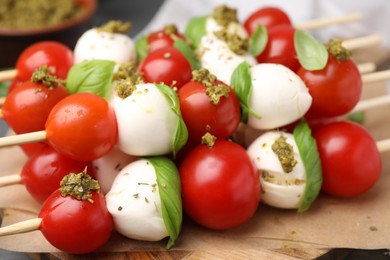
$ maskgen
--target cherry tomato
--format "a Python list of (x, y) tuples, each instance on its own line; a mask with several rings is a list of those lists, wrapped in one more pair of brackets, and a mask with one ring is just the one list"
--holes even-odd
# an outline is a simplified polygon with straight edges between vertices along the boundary
[(177, 31), (177, 28), (172, 25), (167, 26), (163, 29), (159, 30), (152, 33), (147, 37), (148, 48), (148, 52), (151, 53), (161, 48), (172, 46), (174, 45), (176, 39), (181, 38), (179, 39), (185, 40), (185, 38), (182, 34)]
[(36, 142), (34, 143), (27, 143), (18, 145), (20, 146), (20, 147), (28, 158), (29, 158), (34, 155), (40, 151), (44, 148), (45, 148), (47, 144), (44, 142)]
[(144, 81), (152, 83), (163, 83), (169, 86), (174, 86), (179, 88), (192, 79), (192, 72), (191, 65), (182, 53), (173, 47), (166, 47), (157, 50), (153, 52), (146, 56), (144, 60), (140, 63), (139, 70), (143, 73)]
[(222, 96), (219, 100), (218, 104), (214, 104), (210, 101), (210, 97), (206, 92), (206, 86), (200, 82), (190, 81), (190, 82), (181, 87), (178, 92), (181, 112), (189, 133), (189, 138), (195, 142), (200, 143), (202, 136), (208, 131), (219, 139), (226, 139), (232, 136), (239, 124), (241, 119), (240, 110), (240, 104), (238, 99), (233, 90), (222, 82), (216, 80), (215, 85), (224, 85), (229, 91), (227, 97)]
[(315, 131), (313, 135), (316, 140), (322, 164), (323, 182), (322, 190), (329, 194), (340, 197), (350, 197), (357, 196), (366, 192), (377, 182), (380, 177), (382, 168), (381, 157), (375, 142), (370, 134), (361, 126), (355, 123), (343, 121), (330, 123)]
[(244, 27), (250, 36), (256, 30), (258, 26), (265, 26), (268, 30), (273, 27), (279, 25), (292, 25), (291, 21), (287, 13), (279, 8), (270, 6), (268, 7), (263, 7), (257, 10), (250, 14), (247, 18), (244, 23)]
[(36, 200), (40, 203), (43, 203), (50, 194), (57, 189), (60, 188), (60, 182), (64, 176), (70, 173), (78, 173), (83, 171), (87, 165), (87, 163), (73, 160), (62, 155), (57, 152), (50, 146), (46, 145), (42, 150), (32, 156), (25, 164), (20, 175), (21, 181), (25, 186), (27, 190), (32, 196)]
[(260, 63), (274, 63), (281, 64), (289, 68), (295, 72), (300, 68), (300, 64), (295, 49), (294, 42), (294, 38), (295, 28), (290, 25), (280, 25), (272, 27), (268, 31), (268, 41), (266, 46), (263, 52), (256, 57), (257, 61)]
[(47, 199), (44, 203), (38, 217), (42, 219), (39, 228), (46, 239), (54, 246), (62, 251), (74, 254), (82, 254), (92, 252), (106, 243), (112, 233), (113, 227), (113, 220), (106, 207), (106, 202), (103, 193), (92, 192), (93, 204), (87, 200), (79, 200), (69, 195), (64, 197), (61, 194), (58, 188)]
[(22, 83), (16, 88), (8, 94), (2, 107), (2, 111), (4, 118), (9, 126), (15, 133), (19, 134), (38, 131), (45, 129), (45, 123), (52, 108), (61, 100), (68, 95), (67, 91), (62, 85), (50, 88), (41, 83), (34, 83), (28, 80)]
[(205, 145), (200, 145), (193, 149), (185, 158), (180, 168), (180, 174), (182, 186), (183, 209), (194, 221), (210, 229), (224, 230), (236, 227), (242, 224), (251, 218), (257, 209), (260, 198), (260, 185), (259, 174), (255, 169), (244, 148), (234, 142), (223, 140), (217, 140), (212, 148)]
[(355, 63), (350, 58), (339, 62), (334, 56), (330, 54), (328, 59), (328, 63), (324, 69), (315, 71), (309, 71), (303, 68), (300, 68), (297, 73), (300, 76), (307, 86), (312, 97), (312, 104), (307, 114), (313, 114), (313, 117), (331, 117), (343, 115), (347, 113), (357, 104), (360, 99), (362, 91), (362, 82), (360, 73)]
[(12, 80), (12, 81), (8, 88), (7, 93), (7, 95), (14, 89), (21, 85), (24, 81), (16, 77)]
[(107, 102), (99, 96), (91, 93), (80, 93), (70, 95), (60, 101), (52, 110), (48, 117), (46, 124), (46, 138), (49, 144), (58, 151), (67, 156), (73, 159), (83, 161), (92, 161), (108, 153), (113, 147), (117, 140), (117, 129), (116, 118), (113, 110)]
[(20, 55), (16, 63), (17, 77), (21, 80), (30, 80), (31, 76), (35, 69), (43, 65), (47, 65), (56, 77), (62, 79), (66, 79), (69, 70), (73, 64), (73, 54), (70, 48), (63, 44), (58, 42), (52, 41), (42, 41), (31, 45), (24, 50)]

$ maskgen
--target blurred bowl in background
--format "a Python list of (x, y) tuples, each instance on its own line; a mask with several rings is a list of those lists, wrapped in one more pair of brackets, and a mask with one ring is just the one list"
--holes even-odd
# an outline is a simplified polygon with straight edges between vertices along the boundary
[(79, 37), (87, 30), (91, 28), (92, 24), (92, 18), (96, 11), (97, 7), (97, 0), (75, 0), (76, 3), (85, 9), (80, 15), (70, 20), (53, 25), (35, 29), (20, 29), (0, 28), (0, 69), (3, 68), (14, 67), (17, 59), (21, 52), (27, 47), (33, 43), (45, 40), (51, 40), (61, 42), (73, 49)]

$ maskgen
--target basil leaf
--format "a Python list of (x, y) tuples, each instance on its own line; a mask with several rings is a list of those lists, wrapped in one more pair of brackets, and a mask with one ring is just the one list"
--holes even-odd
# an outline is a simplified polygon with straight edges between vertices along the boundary
[(182, 209), (181, 190), (181, 186), (179, 174), (177, 168), (173, 162), (167, 158), (163, 157), (152, 157), (147, 159), (153, 166), (155, 170), (157, 178), (157, 183), (161, 202), (162, 214), (165, 226), (170, 236), (170, 238), (166, 246), (168, 249), (172, 247), (177, 239), (181, 230), (182, 224), (183, 213)]
[(267, 44), (268, 40), (268, 34), (267, 30), (265, 26), (258, 26), (250, 38), (250, 53), (255, 57), (261, 54), (264, 50)]
[(249, 104), (252, 91), (252, 82), (250, 69), (249, 64), (245, 61), (238, 65), (232, 74), (231, 81), (231, 86), (235, 92), (239, 100), (242, 111), (242, 121), (247, 124), (249, 114), (254, 115), (257, 119), (261, 117), (249, 107)]
[(6, 82), (2, 82), (4, 83), (0, 83), (0, 97), (5, 97), (7, 95), (9, 86), (10, 86), (10, 83)]
[(306, 121), (302, 121), (294, 128), (293, 135), (303, 162), (305, 170), (306, 176), (306, 184), (304, 193), (300, 201), (298, 212), (303, 212), (309, 209), (311, 205), (317, 197), (320, 192), (322, 183), (322, 173), (321, 162), (318, 151), (317, 146), (315, 139), (311, 136), (311, 130)]
[(347, 115), (347, 118), (351, 121), (361, 124), (363, 124), (365, 120), (366, 115), (365, 111), (358, 111), (360, 112), (355, 112)]
[(195, 54), (194, 50), (183, 40), (179, 38), (177, 39), (176, 39), (174, 43), (174, 47), (182, 53), (186, 58), (189, 62), (191, 66), (192, 70), (196, 70), (201, 68), (201, 65)]
[(328, 52), (325, 46), (319, 42), (311, 35), (301, 30), (295, 30), (294, 37), (294, 44), (300, 64), (306, 69), (311, 71), (315, 70), (319, 70), (323, 69), (326, 65), (328, 60)]
[(84, 61), (80, 63), (73, 66), (68, 73), (66, 81), (66, 86), (68, 90), (71, 94), (79, 92), (87, 92), (96, 94), (106, 99), (106, 100), (110, 97), (111, 91), (111, 83), (115, 64), (113, 61), (105, 60), (91, 60), (87, 61)]
[(136, 46), (137, 58), (138, 62), (140, 62), (147, 56), (148, 52), (148, 47), (147, 36), (143, 36), (136, 41)]
[(180, 106), (179, 100), (176, 92), (171, 88), (163, 84), (155, 84), (155, 85), (167, 98), (171, 106), (171, 108), (177, 116), (178, 118), (178, 123), (177, 125), (175, 137), (172, 143), (173, 149), (173, 156), (175, 157), (178, 151), (186, 144), (188, 137), (188, 131), (183, 119), (181, 115)]
[(186, 28), (185, 29), (184, 34), (186, 38), (190, 39), (194, 49), (195, 49), (199, 46), (201, 39), (205, 34), (206, 36), (206, 23), (208, 16), (203, 16), (199, 17), (195, 17), (189, 20), (189, 23), (188, 23)]

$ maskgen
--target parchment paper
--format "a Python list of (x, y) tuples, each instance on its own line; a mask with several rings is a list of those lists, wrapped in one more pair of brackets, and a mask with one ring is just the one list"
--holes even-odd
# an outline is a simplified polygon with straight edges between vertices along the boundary
[[(308, 212), (299, 214), (292, 210), (284, 210), (272, 208), (261, 204), (251, 220), (237, 229), (222, 232), (209, 230), (203, 228), (189, 220), (185, 219), (181, 234), (173, 250), (186, 250), (190, 251), (240, 248), (249, 250), (258, 248), (271, 249), (291, 247), (292, 248), (354, 248), (369, 249), (390, 248), (390, 152), (382, 153), (383, 165), (383, 175), (375, 187), (363, 196), (351, 199), (345, 199), (335, 198), (322, 194), (317, 199)], [(23, 220), (36, 217), (40, 206), (29, 195), (22, 184), (0, 188), (0, 206), (3, 210), (3, 226)], [(30, 233), (0, 237), (0, 248), (16, 251), (31, 252), (57, 252), (58, 250), (50, 245), (38, 230)], [(153, 250), (165, 250), (166, 240), (158, 242), (146, 242), (130, 240), (114, 233), (109, 242), (98, 251), (115, 252)], [(386, 105), (367, 111), (367, 118), (364, 124), (370, 131), (376, 140), (390, 138), (390, 106)], [(0, 175), (18, 174), (26, 158), (18, 147), (0, 148)], [(386, 94), (386, 87), (384, 83), (365, 85), (364, 90), (364, 98)]]

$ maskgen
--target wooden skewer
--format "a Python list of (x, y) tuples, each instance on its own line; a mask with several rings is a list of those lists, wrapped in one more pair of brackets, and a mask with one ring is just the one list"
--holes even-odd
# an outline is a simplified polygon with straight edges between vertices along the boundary
[(381, 81), (389, 80), (390, 78), (390, 70), (382, 70), (384, 71), (380, 71), (367, 74), (363, 75), (362, 76), (362, 82), (366, 84), (367, 83), (371, 83)]
[(378, 141), (377, 141), (376, 145), (377, 144), (378, 151), (381, 153), (385, 152), (390, 151), (390, 138), (388, 139), (386, 139)]
[(10, 185), (17, 184), (21, 184), (21, 178), (20, 174), (15, 174), (11, 175), (5, 176), (0, 177), (0, 187), (8, 186)]
[(3, 147), (15, 145), (29, 143), (43, 141), (46, 139), (46, 131), (42, 130), (44, 131), (40, 131), (23, 134), (8, 136), (0, 138), (0, 147)]
[(24, 233), (39, 230), (39, 227), (42, 221), (42, 218), (36, 218), (32, 219), (23, 221), (10, 225), (0, 228), (0, 236), (10, 235)]
[(362, 15), (359, 13), (353, 13), (349, 14), (335, 17), (325, 18), (316, 19), (314, 20), (295, 25), (294, 27), (301, 30), (309, 30), (316, 29), (332, 25), (342, 24), (350, 22), (358, 21), (362, 19)]
[(17, 70), (15, 69), (10, 69), (12, 70), (8, 70), (0, 71), (0, 82), (4, 82), (13, 80), (17, 74)]
[(367, 36), (359, 37), (351, 39), (347, 39), (342, 42), (342, 46), (345, 48), (350, 50), (354, 50), (360, 48), (378, 45), (382, 42), (382, 37), (378, 35), (371, 35)]
[(371, 62), (366, 62), (368, 63), (362, 63), (357, 65), (358, 69), (360, 73), (360, 74), (364, 74), (374, 72), (376, 69), (376, 64)]
[(360, 101), (354, 108), (351, 112), (352, 113), (365, 110), (369, 110), (369, 109), (384, 105), (386, 105), (390, 104), (390, 95), (383, 95), (385, 96), (381, 96)]

